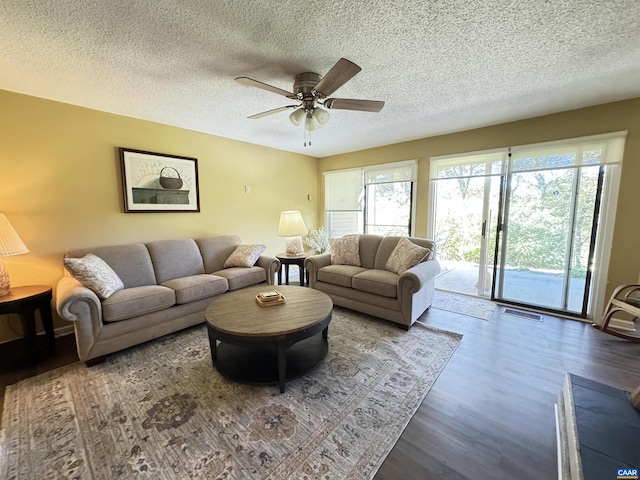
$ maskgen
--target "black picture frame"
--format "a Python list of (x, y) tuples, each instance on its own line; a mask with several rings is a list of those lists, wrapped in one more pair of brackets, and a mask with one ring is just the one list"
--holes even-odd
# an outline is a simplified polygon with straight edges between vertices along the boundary
[(195, 158), (119, 147), (124, 209), (124, 213), (200, 212), (197, 158)]

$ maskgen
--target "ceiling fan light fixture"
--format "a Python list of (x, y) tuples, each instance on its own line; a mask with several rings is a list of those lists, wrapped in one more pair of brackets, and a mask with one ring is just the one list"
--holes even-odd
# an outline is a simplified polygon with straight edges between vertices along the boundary
[(289, 118), (292, 124), (296, 126), (300, 126), (302, 122), (306, 117), (306, 113), (304, 109), (302, 108), (298, 108), (290, 114)]
[(304, 128), (308, 131), (313, 131), (323, 126), (312, 116), (307, 116), (305, 120)]
[(329, 121), (330, 117), (330, 115), (328, 111), (319, 107), (314, 108), (313, 117), (321, 126), (323, 126)]

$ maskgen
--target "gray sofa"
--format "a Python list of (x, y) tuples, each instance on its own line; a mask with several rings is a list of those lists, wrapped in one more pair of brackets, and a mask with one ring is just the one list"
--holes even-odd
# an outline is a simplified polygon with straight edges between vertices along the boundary
[(334, 304), (394, 322), (401, 328), (408, 329), (431, 305), (435, 291), (435, 278), (441, 269), (436, 257), (436, 246), (434, 242), (426, 239), (410, 237), (411, 243), (431, 249), (429, 256), (423, 261), (400, 274), (386, 270), (385, 265), (401, 237), (365, 234), (359, 236), (359, 253), (361, 266), (343, 265), (331, 265), (331, 253), (308, 256), (304, 263), (309, 275), (309, 286), (322, 291), (330, 296)]
[(74, 324), (79, 359), (90, 365), (103, 360), (106, 355), (205, 321), (204, 313), (212, 298), (225, 292), (263, 283), (272, 285), (281, 263), (275, 258), (261, 255), (253, 267), (236, 267), (224, 268), (225, 261), (242, 242), (237, 235), (223, 235), (210, 238), (169, 240), (114, 246), (107, 246), (69, 252), (66, 256), (78, 258), (91, 253), (105, 261), (121, 279), (125, 287), (103, 300), (72, 276), (65, 276), (58, 283), (56, 293), (56, 307), (59, 315)]

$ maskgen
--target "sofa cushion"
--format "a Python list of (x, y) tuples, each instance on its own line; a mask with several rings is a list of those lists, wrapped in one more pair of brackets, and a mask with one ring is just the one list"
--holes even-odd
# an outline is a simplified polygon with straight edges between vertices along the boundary
[(236, 290), (242, 288), (253, 285), (256, 285), (267, 281), (267, 274), (264, 268), (255, 266), (250, 268), (240, 267), (231, 267), (215, 272), (214, 275), (226, 278), (228, 282), (230, 291)]
[(224, 268), (235, 267), (253, 267), (260, 256), (266, 249), (266, 245), (258, 244), (248, 245), (242, 244), (244, 245), (238, 245), (233, 252), (227, 259), (224, 264)]
[(400, 274), (429, 257), (430, 249), (422, 247), (413, 243), (405, 237), (401, 237), (385, 265), (385, 270)]
[(386, 270), (370, 269), (358, 274), (353, 277), (352, 286), (354, 289), (382, 296), (393, 298), (397, 297), (397, 284), (398, 276), (397, 274)]
[(110, 297), (102, 302), (103, 321), (107, 322), (114, 322), (157, 311), (173, 306), (175, 303), (175, 292), (171, 289), (163, 286), (155, 285), (143, 286), (123, 289), (116, 292)]
[(319, 269), (317, 273), (317, 281), (324, 282), (346, 287), (352, 287), (352, 277), (367, 270), (359, 266), (341, 265), (329, 265)]
[(331, 256), (331, 263), (334, 265), (345, 265), (360, 266), (359, 243), (359, 235), (348, 235), (340, 238), (330, 238)]
[(197, 244), (193, 239), (178, 239), (176, 240), (167, 240), (151, 242), (147, 245), (155, 271), (157, 283), (160, 284), (173, 279), (202, 274), (205, 273), (202, 257)]
[(156, 285), (156, 280), (155, 273), (149, 252), (147, 248), (144, 244), (137, 243), (133, 244), (99, 247), (73, 251), (67, 253), (65, 257), (82, 257), (88, 253), (92, 253), (104, 260), (116, 273), (123, 283), (125, 288), (136, 287), (146, 285)]
[(100, 258), (93, 254), (88, 254), (81, 258), (65, 258), (63, 261), (66, 268), (72, 275), (86, 287), (94, 291), (98, 296), (102, 300), (109, 298), (113, 293), (124, 288), (123, 282), (110, 266)]
[(224, 269), (224, 263), (238, 245), (242, 243), (241, 238), (236, 235), (222, 235), (218, 236), (210, 237), (195, 240), (200, 250), (202, 258), (204, 263), (205, 273), (211, 273)]
[(171, 280), (162, 283), (162, 286), (168, 287), (175, 291), (176, 301), (177, 304), (185, 304), (208, 297), (217, 295), (228, 291), (228, 283), (226, 279), (218, 276), (206, 274), (201, 274)]
[(375, 264), (375, 260), (383, 237), (379, 235), (369, 234), (361, 234), (359, 239), (360, 261), (362, 267), (370, 269), (371, 268), (378, 268)]

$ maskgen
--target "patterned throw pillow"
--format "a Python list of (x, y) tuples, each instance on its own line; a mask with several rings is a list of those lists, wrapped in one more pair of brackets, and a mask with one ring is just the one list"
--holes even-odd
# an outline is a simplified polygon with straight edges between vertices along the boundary
[(359, 235), (349, 235), (339, 238), (331, 238), (329, 239), (331, 251), (331, 264), (336, 265), (344, 265), (361, 266), (359, 251)]
[(124, 288), (123, 282), (112, 268), (103, 260), (99, 257), (93, 254), (88, 254), (81, 258), (64, 258), (64, 265), (71, 275), (73, 276), (86, 287), (94, 291), (100, 299), (104, 300), (108, 298), (115, 292)]
[(416, 245), (406, 238), (402, 237), (394, 249), (385, 265), (385, 269), (394, 273), (401, 274), (405, 271), (421, 262), (427, 258), (431, 251), (430, 249)]
[(266, 249), (266, 245), (257, 244), (252, 245), (238, 245), (234, 251), (224, 263), (224, 268), (235, 267), (252, 267), (256, 262), (260, 256)]

